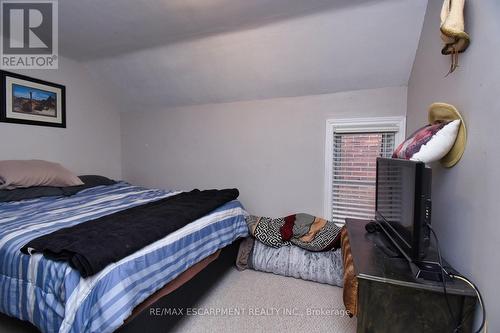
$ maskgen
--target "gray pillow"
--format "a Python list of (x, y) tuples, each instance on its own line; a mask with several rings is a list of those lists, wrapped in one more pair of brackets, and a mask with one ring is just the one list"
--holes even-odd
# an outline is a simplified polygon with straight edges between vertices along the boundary
[(65, 196), (70, 196), (75, 194), (83, 190), (94, 187), (101, 186), (108, 186), (116, 184), (116, 181), (110, 179), (103, 176), (93, 175), (84, 175), (79, 177), (85, 185), (66, 187), (60, 189)]
[(57, 163), (39, 160), (8, 160), (4, 161), (0, 161), (0, 189), (8, 189), (25, 188), (37, 186), (62, 187), (83, 185), (83, 182), (73, 173)]
[(43, 197), (62, 196), (64, 195), (62, 188), (56, 187), (52, 187), (43, 186), (39, 187), (21, 188), (9, 190), (0, 190), (0, 202), (6, 202), (26, 200), (31, 199)]
[(45, 186), (25, 188), (21, 188), (9, 190), (0, 190), (0, 202), (5, 202), (18, 201), (38, 198), (42, 197), (65, 196), (71, 196), (85, 189), (86, 189), (98, 186), (107, 186), (115, 184), (117, 183), (113, 180), (102, 176), (92, 175), (79, 176), (84, 185), (64, 187), (51, 187)]

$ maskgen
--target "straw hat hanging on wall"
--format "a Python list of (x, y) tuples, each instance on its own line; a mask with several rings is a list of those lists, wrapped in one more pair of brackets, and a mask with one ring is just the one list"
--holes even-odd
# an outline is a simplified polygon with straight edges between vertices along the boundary
[(458, 54), (464, 52), (470, 44), (470, 36), (465, 32), (464, 11), (465, 0), (444, 0), (441, 12), (441, 23), (440, 27), (441, 33), (441, 37), (445, 45), (441, 51), (443, 55), (451, 55), (451, 66), (448, 74), (452, 73), (458, 66)]
[(428, 113), (428, 122), (431, 124), (437, 121), (452, 121), (458, 119), (460, 120), (460, 127), (454, 144), (448, 153), (439, 161), (443, 166), (449, 168), (457, 164), (464, 152), (467, 139), (467, 129), (463, 118), (455, 106), (445, 103), (433, 103), (430, 107)]

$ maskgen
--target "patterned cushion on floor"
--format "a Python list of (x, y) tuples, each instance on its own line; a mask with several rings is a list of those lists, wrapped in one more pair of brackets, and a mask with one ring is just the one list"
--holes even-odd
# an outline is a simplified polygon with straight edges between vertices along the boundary
[(304, 249), (311, 251), (326, 251), (340, 247), (340, 228), (330, 221), (310, 215), (301, 213), (280, 218), (276, 218), (249, 216), (246, 219), (250, 234), (263, 243), (268, 246), (276, 248), (286, 245), (293, 244)]
[(287, 241), (283, 241), (280, 233), (280, 229), (286, 221), (282, 218), (273, 219), (268, 217), (260, 217), (256, 225), (254, 233), (254, 237), (258, 239), (263, 243), (269, 246), (276, 248), (287, 245), (291, 243)]

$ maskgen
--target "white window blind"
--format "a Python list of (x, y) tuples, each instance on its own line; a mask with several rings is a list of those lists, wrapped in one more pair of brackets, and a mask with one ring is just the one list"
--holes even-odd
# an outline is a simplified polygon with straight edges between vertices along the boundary
[(334, 133), (333, 142), (333, 148), (332, 199), (332, 221), (337, 222), (344, 223), (346, 217), (365, 219), (374, 219), (375, 209), (376, 157), (390, 157), (395, 147), (396, 132), (367, 132), (365, 133)]

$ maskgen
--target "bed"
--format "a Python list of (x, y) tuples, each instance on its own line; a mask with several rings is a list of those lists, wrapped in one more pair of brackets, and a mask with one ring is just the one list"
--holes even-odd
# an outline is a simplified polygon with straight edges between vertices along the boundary
[(244, 209), (237, 199), (227, 203), (212, 212), (113, 264), (107, 266), (97, 274), (85, 279), (74, 269), (64, 262), (48, 260), (40, 254), (24, 255), (18, 250), (28, 241), (41, 235), (171, 196), (177, 192), (138, 187), (122, 182), (107, 186), (99, 186), (84, 190), (70, 197), (46, 197), (29, 200), (0, 203), (0, 312), (32, 323), (43, 332), (111, 332), (120, 327), (131, 314), (135, 314), (160, 296), (166, 285), (176, 284), (188, 269), (200, 270), (216, 257), (218, 250), (227, 246), (240, 238), (248, 235)]

